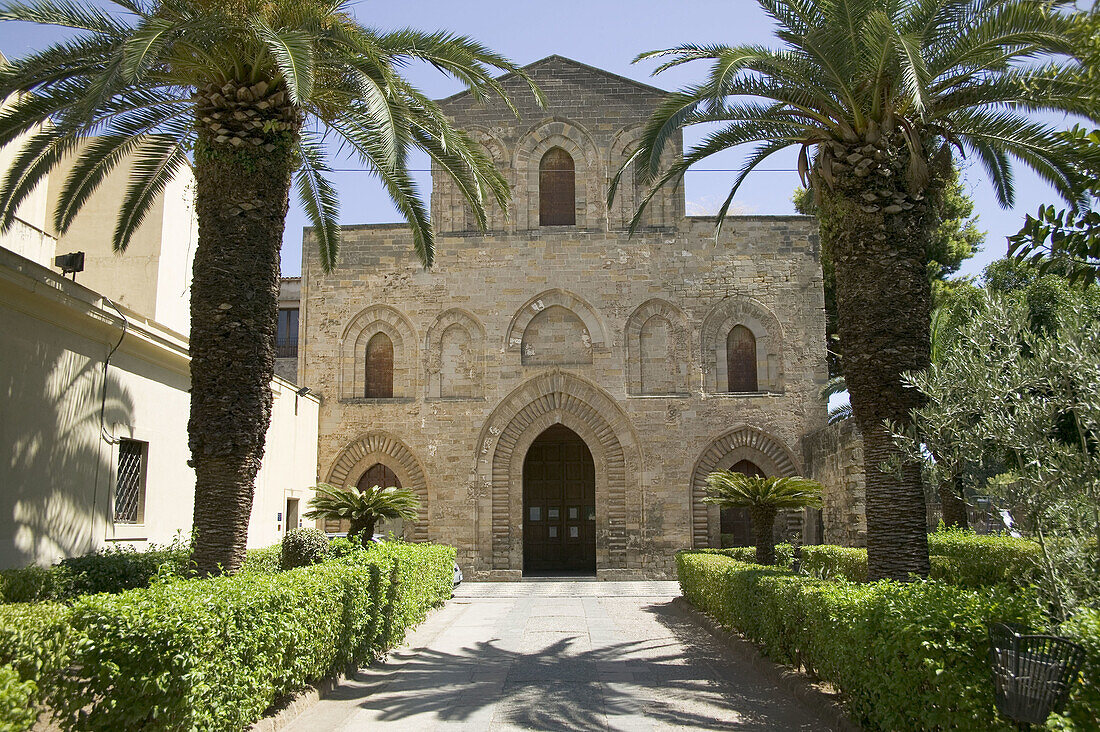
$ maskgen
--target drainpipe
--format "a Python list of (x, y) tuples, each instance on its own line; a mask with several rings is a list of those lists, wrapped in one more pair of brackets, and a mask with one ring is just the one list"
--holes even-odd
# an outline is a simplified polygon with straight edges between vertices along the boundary
[[(93, 526), (91, 530), (94, 534), (94, 518), (98, 503), (98, 491), (100, 472), (100, 467), (103, 463), (102, 456), (103, 444), (113, 445), (118, 442), (117, 438), (108, 432), (105, 425), (105, 407), (108, 384), (108, 372), (111, 359), (121, 345), (128, 331), (128, 319), (116, 304), (104, 295), (100, 297), (117, 313), (122, 320), (122, 331), (118, 340), (110, 350), (103, 362), (103, 369), (101, 395), (101, 403), (99, 413), (100, 442), (97, 451), (97, 459), (93, 486), (92, 515)], [(106, 535), (106, 528), (109, 520), (105, 517), (104, 535)]]

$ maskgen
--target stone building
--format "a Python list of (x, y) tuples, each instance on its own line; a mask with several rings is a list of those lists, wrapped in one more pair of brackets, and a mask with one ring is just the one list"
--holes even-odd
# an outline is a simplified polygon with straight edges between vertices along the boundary
[[(324, 275), (309, 231), (304, 241), (297, 381), (321, 397), (319, 479), (336, 485), (400, 484), (420, 494), (420, 520), (401, 529), (408, 538), (453, 543), (468, 577), (515, 579), (525, 573), (574, 571), (606, 578), (669, 577), (678, 548), (718, 545), (722, 533), (748, 538), (745, 518), (702, 503), (705, 476), (723, 467), (778, 476), (803, 473), (801, 439), (825, 424), (819, 391), (826, 378), (823, 293), (816, 222), (801, 216), (732, 216), (715, 244), (713, 218), (686, 217), (683, 188), (668, 188), (655, 199), (640, 231), (630, 238), (626, 230), (640, 193), (629, 170), (613, 208), (605, 204), (608, 185), (664, 91), (554, 55), (526, 67), (550, 101), (541, 109), (519, 79), (505, 76), (501, 81), (521, 111), (518, 118), (499, 102), (459, 94), (442, 101), (443, 110), (482, 144), (512, 185), (511, 209), (489, 208), (489, 232), (479, 232), (454, 185), (433, 169), (432, 220), (437, 232), (435, 266), (427, 271), (417, 261), (406, 225), (346, 226), (339, 267)], [(679, 136), (670, 155), (682, 154)]]

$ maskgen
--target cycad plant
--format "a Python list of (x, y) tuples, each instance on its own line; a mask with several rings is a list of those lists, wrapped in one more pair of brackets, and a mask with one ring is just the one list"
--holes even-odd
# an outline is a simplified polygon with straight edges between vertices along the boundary
[[(650, 188), (632, 223), (641, 223), (644, 209), (661, 186), (678, 184), (689, 167), (713, 154), (742, 145), (753, 146), (718, 215), (719, 226), (744, 178), (773, 154), (794, 146), (803, 183), (814, 191), (824, 244), (831, 252), (836, 270), (839, 339), (853, 412), (864, 438), (867, 475), (867, 534), (869, 577), (905, 580), (913, 573), (926, 576), (929, 568), (924, 495), (919, 464), (906, 460), (899, 471), (882, 469), (898, 456), (885, 422), (905, 423), (922, 401), (918, 392), (903, 385), (901, 374), (929, 367), (931, 294), (927, 273), (931, 235), (937, 225), (938, 202), (958, 153), (982, 164), (1002, 205), (1013, 203), (1012, 160), (1028, 165), (1061, 194), (1072, 199), (1085, 189), (1078, 145), (1031, 113), (1052, 111), (1100, 119), (1094, 86), (1083, 69), (1082, 18), (1066, 0), (757, 0), (777, 25), (778, 46), (687, 45), (644, 54), (638, 59), (662, 59), (657, 73), (699, 59), (712, 64), (704, 81), (670, 95), (650, 117), (639, 146), (627, 161)], [(661, 155), (676, 130), (696, 124), (719, 125), (677, 163), (662, 170)]]
[(414, 492), (406, 488), (373, 486), (362, 490), (356, 487), (337, 487), (321, 483), (315, 489), (315, 496), (310, 502), (311, 510), (303, 515), (306, 519), (314, 519), (348, 521), (350, 525), (348, 534), (349, 538), (357, 537), (365, 547), (372, 539), (377, 521), (385, 519), (401, 519), (409, 521), (416, 519), (420, 501)]
[(329, 181), (325, 137), (335, 140), (377, 178), (409, 224), (411, 242), (426, 267), (432, 263), (433, 233), (426, 208), (406, 166), (410, 150), (425, 150), (456, 183), (482, 226), (486, 199), (506, 204), (508, 185), (484, 152), (446, 119), (440, 108), (400, 75), (409, 62), (425, 61), (478, 95), (505, 94), (492, 75), (503, 70), (527, 78), (517, 66), (474, 41), (448, 33), (382, 32), (361, 25), (350, 15), (351, 0), (30, 0), (0, 3), (0, 18), (69, 28), (71, 38), (0, 67), (0, 97), (15, 100), (0, 116), (0, 146), (29, 133), (0, 189), (0, 222), (10, 226), (17, 208), (44, 175), (69, 156), (76, 160), (61, 189), (53, 223), (63, 234), (91, 194), (123, 159), (134, 160), (113, 238), (114, 249), (122, 251), (169, 180), (190, 166), (195, 174), (198, 239), (191, 289), (191, 410), (188, 438), (196, 477), (194, 559), (200, 572), (235, 571), (243, 559), (255, 477), (262, 457), (271, 410), (280, 249), (292, 181), (312, 222), (326, 272), (336, 265), (339, 237), (337, 192)]
[(748, 508), (751, 520), (756, 547), (756, 560), (759, 565), (772, 565), (775, 561), (774, 523), (779, 509), (821, 508), (823, 488), (820, 483), (801, 477), (765, 477), (753, 476), (734, 471), (727, 470), (711, 473), (707, 479), (707, 494), (703, 501), (724, 508)]

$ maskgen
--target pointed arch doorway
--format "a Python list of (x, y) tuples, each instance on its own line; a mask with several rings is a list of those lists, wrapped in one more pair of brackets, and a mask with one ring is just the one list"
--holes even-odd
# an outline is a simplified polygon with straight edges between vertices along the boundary
[(558, 423), (548, 428), (535, 439), (526, 453), (523, 466), (523, 571), (525, 575), (572, 573), (596, 574), (596, 551), (595, 467), (591, 451), (580, 435)]

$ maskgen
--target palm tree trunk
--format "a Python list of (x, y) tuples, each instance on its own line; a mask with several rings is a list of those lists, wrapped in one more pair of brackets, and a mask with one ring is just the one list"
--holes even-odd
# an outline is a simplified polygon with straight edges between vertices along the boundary
[(940, 499), (943, 523), (946, 528), (969, 529), (966, 503), (957, 487), (955, 479), (949, 479), (942, 482), (938, 488), (938, 494)]
[(901, 459), (884, 421), (908, 425), (910, 410), (921, 406), (921, 394), (902, 386), (901, 374), (929, 367), (931, 294), (926, 271), (928, 234), (935, 219), (928, 199), (910, 195), (905, 181), (907, 158), (903, 141), (895, 134), (891, 139), (884, 135), (877, 145), (832, 146), (832, 164), (833, 186), (819, 180), (822, 237), (833, 255), (836, 271), (840, 345), (854, 414), (864, 439), (868, 565), (869, 579), (907, 580), (911, 573), (925, 577), (929, 570), (926, 505), (919, 464)]
[(360, 519), (356, 520), (352, 520), (349, 530), (349, 538), (358, 536), (361, 543), (364, 547), (369, 546), (373, 537), (377, 519)]
[[(196, 114), (199, 132), (195, 155), (196, 197), (199, 237), (194, 263), (191, 297), (191, 403), (189, 442), (196, 479), (194, 514), (193, 560), (200, 575), (237, 571), (244, 557), (256, 475), (260, 467), (271, 413), (279, 276), (279, 254), (284, 227), (298, 126), (294, 110), (287, 107), (284, 94), (266, 95), (267, 85), (199, 89), (196, 95)], [(266, 98), (268, 104), (258, 109), (254, 102)]]
[(775, 551), (774, 526), (777, 510), (770, 506), (751, 506), (750, 515), (753, 528), (756, 550), (756, 563), (768, 566), (775, 564)]

